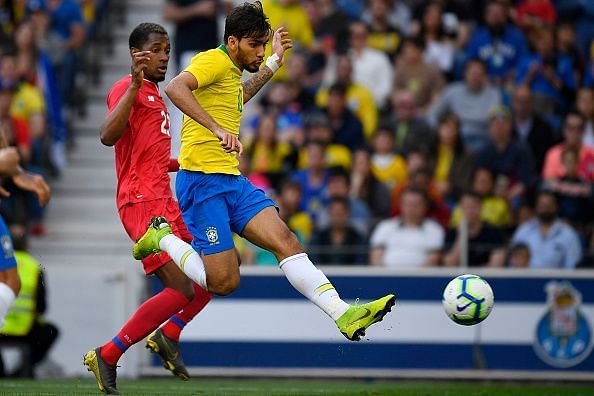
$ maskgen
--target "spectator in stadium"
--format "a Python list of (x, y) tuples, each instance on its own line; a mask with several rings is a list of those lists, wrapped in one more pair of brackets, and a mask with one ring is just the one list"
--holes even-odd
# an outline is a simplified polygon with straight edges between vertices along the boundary
[(75, 77), (78, 71), (79, 53), (86, 39), (86, 29), (83, 18), (80, 4), (74, 0), (48, 0), (47, 5), (50, 16), (50, 23), (48, 33), (45, 44), (45, 49), (50, 57), (55, 70), (59, 86), (61, 90), (61, 95), (62, 103), (72, 107), (76, 106), (73, 95), (75, 86)]
[(528, 189), (535, 185), (537, 178), (531, 153), (527, 146), (512, 138), (512, 130), (511, 113), (507, 107), (500, 106), (491, 109), (489, 125), (490, 141), (477, 154), (476, 160), (477, 166), (489, 169), (496, 176), (497, 193), (507, 199), (513, 208), (517, 208)]
[(509, 257), (508, 262), (508, 266), (512, 268), (528, 268), (530, 261), (530, 250), (528, 246), (524, 243), (518, 243), (513, 245), (510, 249)]
[(508, 22), (507, 11), (507, 5), (503, 2), (499, 0), (494, 0), (489, 3), (486, 8), (484, 17), (485, 21), (485, 26), (477, 29), (471, 37), (466, 53), (468, 59), (478, 58), (485, 62), (487, 74), (493, 84), (500, 86), (504, 86), (507, 81), (513, 81), (515, 73), (519, 60), (527, 54), (528, 48), (523, 33)]
[(404, 158), (400, 155), (395, 153), (394, 134), (389, 128), (380, 128), (375, 134), (372, 142), (373, 150), (371, 158), (371, 171), (374, 176), (391, 190), (401, 183), (406, 181), (408, 177), (406, 162)]
[(280, 217), (284, 220), (292, 231), (296, 234), (299, 239), (305, 243), (308, 243), (311, 238), (313, 230), (313, 223), (309, 215), (305, 212), (300, 210), (300, 207), (302, 199), (302, 193), (300, 184), (291, 180), (287, 180), (280, 186), (280, 192), (278, 196), (279, 212)]
[[(387, 23), (401, 33), (401, 36), (405, 36), (409, 35), (411, 20), (411, 11), (406, 1), (400, 0), (394, 0), (387, 3), (387, 9), (386, 13), (387, 17)], [(369, 25), (372, 24), (373, 16), (373, 11), (369, 5), (368, 6), (360, 17), (360, 19)]]
[(31, 138), (29, 129), (29, 125), (24, 119), (15, 117), (11, 112), (11, 108), (13, 105), (13, 98), (16, 86), (12, 81), (4, 79), (0, 79), (0, 123), (2, 127), (5, 143), (12, 147), (16, 147), (21, 159), (21, 164), (28, 164), (31, 159)]
[(215, 48), (219, 43), (219, 37), (217, 19), (217, 8), (220, 4), (218, 0), (166, 0), (162, 10), (163, 19), (174, 24), (175, 28), (173, 43), (173, 47), (175, 50), (175, 59), (177, 70), (180, 71), (190, 63), (190, 59), (197, 53), (208, 49)]
[[(262, 4), (265, 14), (268, 16), (271, 27), (274, 31), (280, 27), (284, 27), (290, 32), (294, 47), (302, 48), (308, 50), (313, 47), (314, 41), (313, 31), (308, 17), (300, 1), (294, 0), (264, 0)], [(286, 68), (281, 68), (273, 75), (273, 80), (287, 81), (287, 76)], [(283, 63), (289, 63), (292, 51), (288, 51), (284, 56)], [(271, 45), (266, 46), (266, 57), (271, 55)]]
[(349, 217), (349, 225), (353, 227), (362, 237), (367, 237), (371, 220), (371, 213), (366, 203), (359, 198), (350, 196), (350, 176), (346, 171), (340, 168), (336, 168), (331, 170), (328, 182), (326, 199), (323, 202), (324, 206), (321, 211), (317, 219), (316, 225), (318, 229), (325, 229), (331, 224), (329, 202), (333, 199), (342, 199), (348, 201)]
[[(306, 122), (307, 125), (306, 134), (307, 141), (314, 141), (324, 146), (325, 164), (327, 168), (340, 167), (346, 169), (350, 169), (352, 164), (352, 155), (350, 149), (341, 144), (334, 143), (335, 133), (326, 114), (317, 112), (313, 112), (309, 116)], [(297, 165), (298, 169), (307, 169), (309, 162), (309, 152), (306, 146), (298, 150)]]
[(516, 84), (523, 84), (528, 86), (534, 94), (536, 112), (545, 115), (555, 114), (567, 110), (569, 104), (573, 101), (576, 88), (573, 66), (570, 59), (558, 53), (555, 48), (555, 36), (552, 28), (540, 28), (534, 35), (534, 41), (535, 53), (523, 56), (518, 65)]
[(371, 0), (367, 2), (367, 14), (369, 17), (366, 22), (369, 29), (368, 43), (369, 47), (381, 51), (387, 55), (392, 59), (399, 49), (402, 42), (402, 34), (397, 27), (393, 25), (389, 15), (392, 4), (392, 0)]
[(45, 136), (47, 131), (46, 118), (46, 104), (42, 92), (34, 85), (20, 78), (17, 67), (17, 52), (10, 48), (8, 51), (3, 53), (0, 59), (0, 77), (8, 83), (14, 84), (15, 88), (10, 111), (12, 116), (26, 123), (29, 129), (29, 134), (33, 140), (41, 139)]
[(594, 148), (594, 89), (590, 87), (583, 87), (578, 90), (576, 102), (576, 109), (584, 118), (585, 122), (584, 133), (582, 139), (582, 144), (587, 147)]
[(315, 257), (316, 263), (323, 265), (362, 265), (367, 263), (367, 258), (365, 253), (367, 250), (367, 244), (365, 239), (356, 228), (352, 226), (351, 206), (348, 198), (331, 197), (327, 208), (328, 224), (315, 233), (310, 243), (309, 250), (312, 257)]
[(315, 82), (308, 72), (307, 65), (308, 58), (305, 52), (294, 52), (291, 57), (290, 61), (287, 65), (287, 73), (288, 79), (287, 84), (289, 95), (289, 106), (303, 113), (306, 113), (312, 110), (314, 103)]
[(579, 155), (577, 150), (570, 148), (566, 148), (562, 153), (562, 163), (566, 174), (562, 177), (546, 181), (544, 185), (546, 189), (555, 193), (557, 197), (560, 217), (568, 221), (579, 230), (582, 230), (588, 223), (592, 221), (593, 207), (593, 183), (585, 179), (578, 174)]
[(581, 81), (584, 75), (585, 63), (584, 57), (578, 47), (574, 25), (569, 20), (556, 25), (556, 45), (557, 51), (560, 55), (564, 56), (570, 60), (572, 64), (576, 81)]
[(276, 119), (270, 115), (264, 115), (260, 117), (254, 141), (245, 147), (246, 153), (250, 158), (251, 167), (250, 171), (260, 173), (266, 174), (273, 182), (282, 176), (282, 172), (285, 171), (285, 161), (292, 149), (289, 143), (278, 141), (276, 126)]
[(488, 83), (485, 64), (478, 59), (471, 59), (466, 63), (463, 82), (455, 82), (448, 85), (437, 100), (433, 104), (427, 114), (428, 121), (432, 127), (436, 127), (440, 116), (444, 113), (450, 111), (457, 115), (461, 122), (461, 132), (467, 146), (474, 151), (478, 150), (488, 142), (488, 133), (489, 109), (501, 104), (502, 100), (500, 91)]
[(435, 266), (439, 264), (440, 254), (444, 240), (444, 230), (440, 225), (426, 216), (429, 203), (428, 199), (424, 192), (414, 189), (409, 189), (403, 194), (401, 203), (402, 211), (401, 216), (384, 220), (379, 223), (371, 235), (370, 244), (370, 265), (392, 267), (412, 267)]
[[(505, 240), (501, 230), (484, 222), (481, 218), (481, 213), (482, 199), (478, 194), (471, 192), (462, 193), (460, 204), (461, 211), (467, 223), (468, 241), (467, 262), (468, 266), (478, 266), (501, 267), (505, 266)], [(445, 266), (455, 267), (460, 265), (462, 261), (460, 248), (462, 236), (458, 228), (451, 228), (446, 232), (443, 262)]]
[(555, 6), (559, 20), (567, 20), (571, 22), (575, 29), (577, 42), (579, 51), (583, 54), (590, 54), (592, 40), (594, 39), (594, 3), (589, 1), (561, 0), (555, 0)]
[(373, 96), (376, 107), (381, 110), (387, 103), (393, 84), (393, 70), (388, 56), (380, 51), (370, 48), (367, 41), (369, 31), (367, 26), (362, 22), (352, 22), (350, 29), (350, 43), (351, 47), (350, 54), (353, 64), (353, 80), (369, 89)]
[(382, 124), (390, 127), (394, 133), (395, 139), (396, 152), (402, 156), (406, 156), (412, 151), (417, 151), (434, 152), (435, 148), (435, 134), (425, 120), (417, 115), (417, 110), (413, 95), (409, 91), (403, 90), (395, 90), (392, 95), (391, 99), (392, 111)]
[[(341, 9), (339, 8), (334, 0), (308, 0), (303, 3), (304, 8), (308, 14), (310, 22), (314, 30), (314, 34), (319, 46), (321, 45), (324, 52), (331, 53), (343, 54), (347, 52), (349, 45), (349, 19)], [(312, 13), (316, 13), (317, 17), (312, 18)]]
[[(8, 146), (17, 148), (21, 160), (20, 165), (27, 169), (31, 169), (30, 165), (32, 153), (31, 138), (28, 125), (25, 121), (11, 115), (11, 108), (13, 104), (13, 94), (16, 87), (11, 80), (0, 80), (0, 121), (4, 141)], [(3, 198), (0, 204), (1, 211), (7, 223), (21, 223), (26, 224), (31, 227), (31, 232), (37, 235), (45, 234), (45, 229), (42, 224), (43, 211), (34, 196), (31, 192), (20, 189), (11, 179), (4, 183), (5, 190), (9, 192), (10, 196)]]
[(324, 197), (325, 197), (329, 178), (329, 173), (326, 168), (325, 155), (325, 148), (322, 143), (315, 141), (310, 141), (306, 146), (307, 151), (308, 163), (307, 169), (296, 171), (292, 176), (293, 180), (299, 184), (302, 192), (302, 200), (300, 206), (300, 210), (306, 211), (315, 222), (320, 211), (322, 210)]
[(589, 181), (594, 181), (594, 149), (583, 144), (583, 138), (585, 130), (585, 119), (581, 114), (571, 110), (566, 116), (563, 127), (564, 141), (550, 148), (546, 155), (542, 176), (544, 180), (549, 180), (559, 178), (565, 176), (565, 169), (562, 163), (562, 152), (566, 149), (572, 149), (577, 151), (579, 155), (578, 175)]
[(406, 90), (412, 94), (415, 100), (418, 115), (424, 115), (431, 104), (438, 96), (444, 86), (444, 79), (440, 69), (431, 64), (426, 64), (423, 59), (424, 43), (420, 38), (411, 39), (407, 38), (403, 42), (401, 51), (395, 62), (395, 88), (399, 90)]
[(455, 54), (456, 48), (455, 43), (452, 39), (446, 32), (442, 16), (443, 14), (443, 5), (439, 2), (435, 1), (428, 4), (425, 9), (422, 18), (418, 37), (424, 41), (424, 51), (423, 58), (426, 64), (435, 65), (451, 80), (454, 64)]
[(558, 268), (573, 269), (582, 257), (582, 247), (578, 235), (572, 227), (562, 222), (558, 217), (558, 210), (556, 196), (551, 192), (544, 191), (539, 193), (536, 203), (536, 218), (518, 227), (512, 238), (512, 244), (523, 243), (529, 247), (531, 254), (529, 268)]
[(320, 87), (316, 95), (316, 105), (321, 108), (327, 108), (329, 97), (329, 88), (336, 83), (341, 84), (346, 87), (346, 100), (348, 107), (357, 117), (362, 124), (365, 137), (369, 140), (376, 129), (378, 121), (378, 111), (373, 101), (373, 97), (370, 91), (365, 87), (352, 81), (352, 63), (350, 59), (347, 55), (337, 55), (332, 61), (328, 63), (327, 70), (331, 70), (334, 65), (334, 72), (327, 75), (324, 81), (325, 86)]
[(277, 136), (279, 141), (286, 142), (290, 142), (294, 140), (296, 136), (303, 133), (304, 125), (304, 118), (302, 113), (299, 109), (292, 105), (292, 100), (289, 83), (281, 81), (271, 83), (262, 101), (262, 110), (252, 118), (242, 129), (242, 137), (249, 142), (253, 139), (255, 131), (259, 121), (259, 117), (264, 113), (275, 115), (277, 124)]
[(33, 100), (28, 99), (25, 105), (19, 107), (23, 113), (23, 117), (27, 118), (31, 129), (33, 149), (32, 164), (36, 166), (43, 165), (43, 160), (45, 156), (46, 136), (51, 136), (51, 142), (49, 156), (52, 168), (50, 170), (59, 175), (65, 169), (67, 162), (66, 144), (68, 136), (67, 127), (64, 118), (62, 101), (54, 69), (50, 59), (46, 52), (38, 47), (36, 37), (36, 30), (41, 28), (35, 23), (35, 16), (20, 24), (15, 33), (15, 43), (18, 49), (16, 61), (17, 69), (17, 76), (21, 76), (21, 81), (25, 81), (29, 84), (33, 85), (37, 84), (36, 88), (42, 92), (45, 110)]
[[(426, 196), (428, 200), (427, 213), (427, 217), (431, 218), (445, 227), (447, 225), (449, 217), (449, 210), (443, 199), (435, 182), (432, 169), (423, 164), (418, 167), (412, 167), (409, 165), (409, 179), (405, 182), (398, 185), (392, 192), (392, 208), (391, 215), (396, 216), (400, 214), (402, 210), (401, 204), (402, 200), (402, 196), (407, 190), (412, 188), (423, 192)], [(420, 156), (421, 153), (412, 153), (408, 159), (408, 164), (411, 164), (411, 156)]]
[[(27, 344), (31, 349), (31, 362), (21, 362), (21, 366), (17, 367), (11, 376), (23, 376), (27, 373), (23, 364), (29, 363), (34, 367), (43, 360), (58, 337), (59, 331), (55, 325), (47, 321), (43, 317), (47, 307), (47, 293), (44, 278), (44, 272), (37, 260), (28, 253), (27, 234), (26, 228), (21, 225), (13, 225), (10, 230), (19, 277), (21, 281), (21, 289), (11, 309), (6, 316), (6, 322), (0, 332), (0, 341), (15, 341)], [(5, 376), (3, 361), (0, 354), (0, 377)]]
[[(503, 228), (510, 225), (511, 219), (509, 208), (507, 200), (499, 196), (495, 195), (495, 181), (493, 173), (489, 169), (483, 168), (478, 168), (474, 170), (472, 177), (472, 183), (471, 192), (478, 194), (481, 198), (481, 220), (499, 228)], [(456, 227), (461, 219), (462, 213), (459, 205), (457, 205), (454, 210), (450, 219), (450, 227)]]
[(375, 223), (380, 219), (388, 217), (390, 212), (390, 192), (386, 186), (374, 176), (371, 170), (370, 153), (365, 150), (357, 150), (353, 156), (353, 164), (351, 176), (351, 187), (350, 196), (358, 198), (364, 201), (370, 209), (373, 216), (373, 222)]
[(333, 132), (333, 143), (343, 145), (353, 151), (363, 147), (365, 142), (363, 131), (363, 126), (361, 122), (348, 107), (347, 102), (347, 89), (345, 85), (338, 83), (330, 87), (328, 94), (328, 101), (325, 112), (329, 119)]
[(462, 191), (466, 190), (470, 187), (472, 174), (474, 167), (474, 156), (466, 147), (460, 133), (460, 123), (459, 119), (455, 114), (447, 112), (440, 117), (439, 124), (437, 130), (438, 142), (434, 178), (438, 189), (443, 197), (449, 202), (456, 201)]
[(520, 85), (514, 89), (512, 99), (513, 121), (513, 138), (521, 142), (529, 148), (533, 156), (536, 172), (541, 173), (544, 163), (546, 152), (556, 143), (556, 139), (550, 125), (539, 115), (533, 111), (533, 98), (530, 89), (524, 85)]

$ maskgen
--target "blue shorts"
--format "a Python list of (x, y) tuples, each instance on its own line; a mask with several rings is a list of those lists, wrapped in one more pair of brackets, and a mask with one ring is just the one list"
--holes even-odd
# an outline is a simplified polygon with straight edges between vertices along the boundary
[(178, 202), (187, 228), (194, 237), (192, 245), (195, 250), (206, 255), (218, 253), (234, 248), (232, 236), (233, 232), (241, 235), (247, 223), (264, 208), (276, 205), (261, 189), (256, 188), (244, 175), (210, 174), (193, 171), (181, 170), (177, 173), (176, 188)]
[(11, 269), (17, 267), (17, 263), (14, 255), (14, 251), (12, 241), (4, 220), (0, 216), (0, 243), (1, 247), (0, 258), (0, 271)]

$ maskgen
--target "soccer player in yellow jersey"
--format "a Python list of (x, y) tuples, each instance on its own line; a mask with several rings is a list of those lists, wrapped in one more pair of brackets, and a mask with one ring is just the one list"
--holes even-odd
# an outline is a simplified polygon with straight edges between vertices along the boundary
[[(140, 259), (161, 251), (166, 251), (189, 277), (212, 293), (226, 296), (238, 288), (240, 277), (237, 257), (232, 239), (232, 231), (275, 255), (286, 277), (295, 288), (332, 318), (342, 333), (350, 340), (359, 340), (369, 326), (381, 320), (396, 302), (393, 293), (366, 304), (352, 306), (344, 302), (326, 276), (312, 264), (297, 238), (280, 218), (273, 202), (263, 192), (252, 185), (239, 171), (237, 155), (241, 155), (242, 145), (238, 138), (241, 115), (244, 103), (250, 100), (283, 64), (283, 54), (293, 45), (284, 26), (273, 32), (259, 1), (238, 6), (228, 16), (225, 23), (224, 44), (217, 48), (196, 55), (188, 67), (168, 84), (165, 91), (174, 104), (185, 114), (181, 134), (180, 168), (176, 183), (179, 204), (186, 224), (194, 239), (191, 246), (173, 235), (167, 221), (161, 217), (154, 218), (145, 234), (134, 247), (134, 257)], [(264, 61), (265, 47), (272, 35), (272, 55)], [(240, 78), (244, 69), (255, 74), (243, 84)]]

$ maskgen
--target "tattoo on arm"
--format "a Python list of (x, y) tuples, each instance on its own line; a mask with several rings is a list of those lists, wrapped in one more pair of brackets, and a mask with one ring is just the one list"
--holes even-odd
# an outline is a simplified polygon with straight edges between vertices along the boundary
[(248, 80), (243, 83), (243, 95), (244, 99), (243, 102), (246, 103), (261, 89), (264, 84), (270, 80), (273, 74), (272, 70), (267, 67), (263, 67)]

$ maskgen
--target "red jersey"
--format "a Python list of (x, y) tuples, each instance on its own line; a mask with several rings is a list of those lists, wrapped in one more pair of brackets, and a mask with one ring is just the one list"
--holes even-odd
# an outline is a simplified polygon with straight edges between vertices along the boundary
[[(157, 84), (145, 79), (137, 93), (128, 121), (128, 125), (115, 145), (115, 157), (117, 182), (117, 205), (118, 209), (129, 203), (145, 202), (157, 199), (172, 198), (172, 194), (168, 172), (171, 143), (169, 114), (163, 99), (160, 95)], [(115, 83), (110, 90), (107, 97), (108, 115), (116, 106), (130, 85), (132, 76), (128, 75)]]

